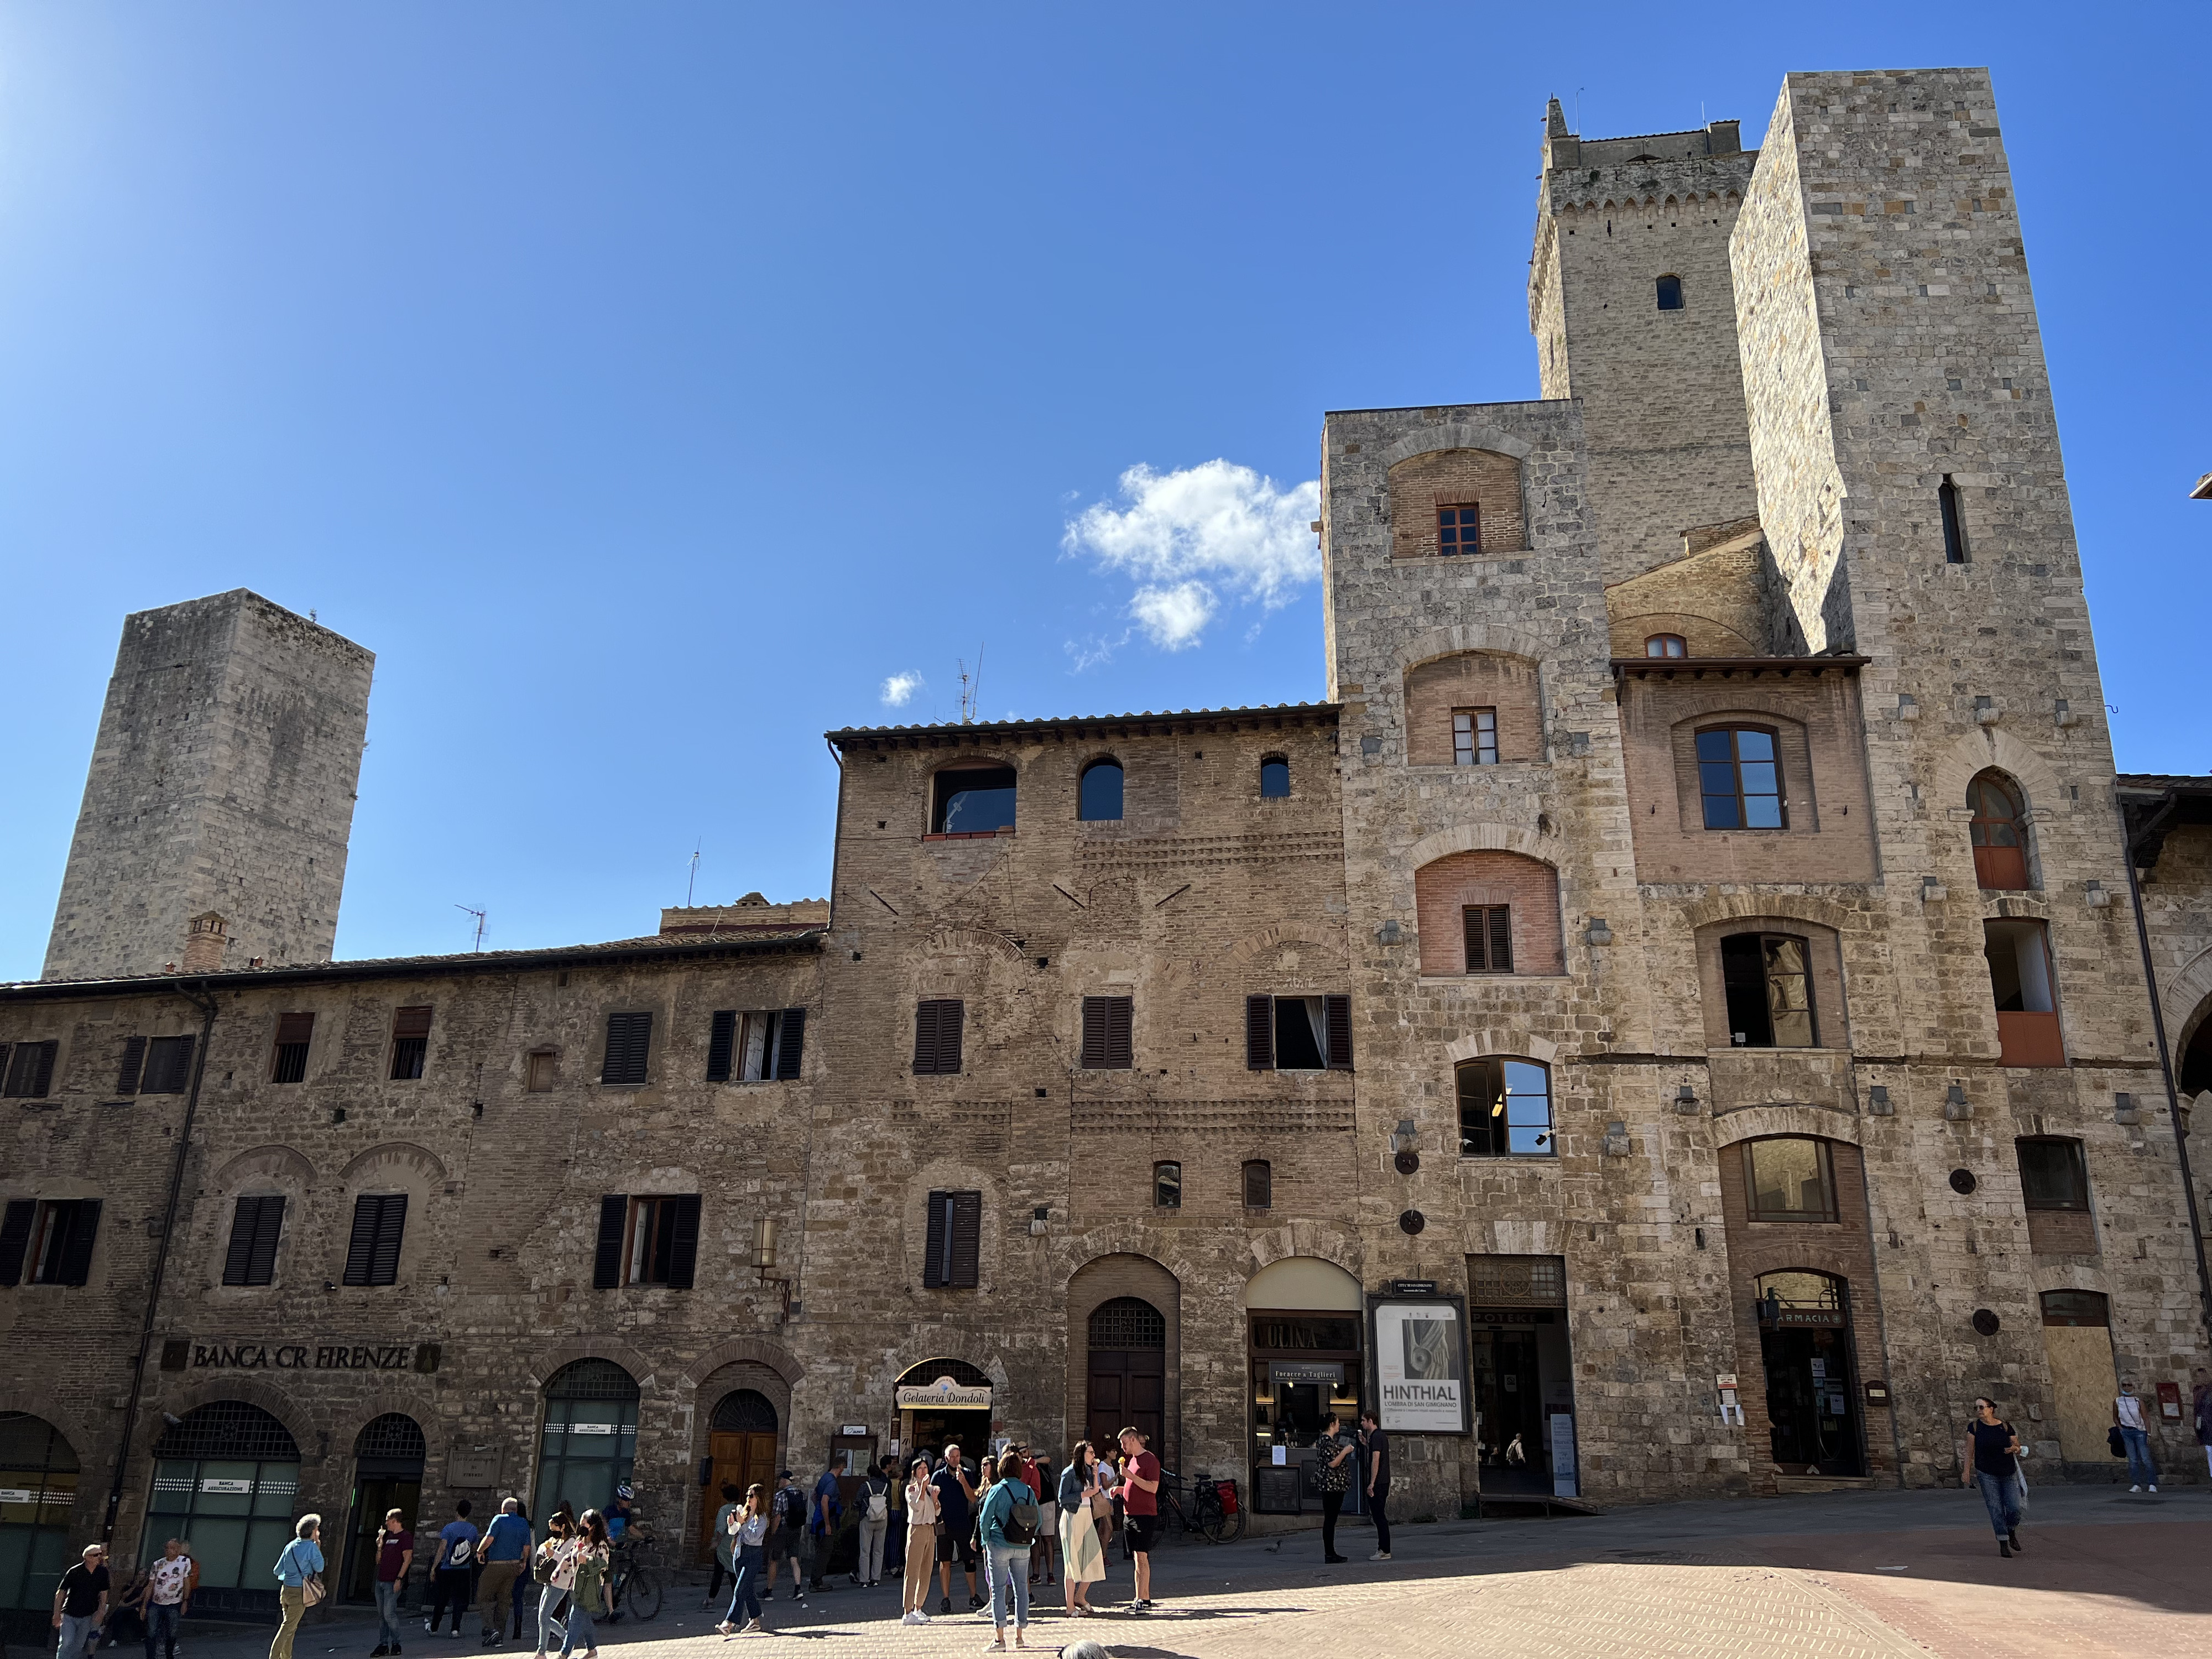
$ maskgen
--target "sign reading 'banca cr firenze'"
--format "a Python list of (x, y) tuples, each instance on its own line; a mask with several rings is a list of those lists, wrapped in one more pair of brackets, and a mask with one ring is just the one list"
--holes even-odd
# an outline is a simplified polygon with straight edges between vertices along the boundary
[(237, 1341), (201, 1342), (189, 1339), (167, 1339), (163, 1343), (160, 1365), (162, 1370), (411, 1370), (432, 1374), (440, 1367), (440, 1344), (319, 1343)]

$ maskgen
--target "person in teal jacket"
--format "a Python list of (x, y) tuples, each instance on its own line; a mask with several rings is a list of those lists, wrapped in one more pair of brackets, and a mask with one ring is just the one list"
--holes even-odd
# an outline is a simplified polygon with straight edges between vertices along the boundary
[[(978, 1511), (978, 1530), (986, 1555), (992, 1616), (995, 1629), (994, 1648), (1004, 1650), (1009, 1600), (1012, 1602), (1016, 1648), (1026, 1648), (1024, 1636), (1029, 1623), (1029, 1560), (1038, 1515), (1036, 1495), (1020, 1476), (1020, 1461), (1010, 1456), (999, 1459), (998, 1477), (982, 1495)], [(1007, 1536), (1007, 1525), (1017, 1519), (1017, 1506), (1023, 1506), (1021, 1518), (1029, 1524), (1029, 1535), (1017, 1542)]]

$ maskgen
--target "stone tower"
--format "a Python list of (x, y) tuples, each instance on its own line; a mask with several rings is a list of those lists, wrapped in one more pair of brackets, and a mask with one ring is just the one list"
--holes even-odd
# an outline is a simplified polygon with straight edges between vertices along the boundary
[[(1529, 289), (1531, 326), (1537, 337), (1542, 397), (1580, 402), (1591, 495), (1606, 582), (1618, 583), (1681, 556), (1685, 532), (1747, 520), (1757, 512), (1739, 360), (1729, 250), (1730, 234), (1758, 156), (1742, 151), (1735, 119), (1684, 132), (1586, 141), (1569, 132), (1558, 100), (1550, 102)], [(1655, 286), (1665, 279), (1675, 284), (1665, 309), (1654, 305)]]
[(324, 961), (331, 955), (365, 731), (374, 655), (357, 644), (243, 589), (128, 616), (105, 705), (45, 964), (46, 979), (91, 979), (161, 972), (171, 963), (204, 972), (259, 958), (269, 963)]

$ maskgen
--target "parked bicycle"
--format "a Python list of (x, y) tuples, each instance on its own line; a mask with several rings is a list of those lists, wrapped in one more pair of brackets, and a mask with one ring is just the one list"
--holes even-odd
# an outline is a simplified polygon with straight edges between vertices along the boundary
[(1200, 1476), (1187, 1486), (1182, 1477), (1172, 1471), (1162, 1471), (1159, 1520), (1163, 1534), (1171, 1528), (1188, 1534), (1194, 1533), (1210, 1543), (1229, 1542), (1242, 1535), (1246, 1521), (1235, 1480), (1212, 1480)]
[(641, 1522), (634, 1519), (612, 1546), (610, 1576), (610, 1622), (618, 1621), (625, 1613), (634, 1613), (641, 1620), (652, 1620), (660, 1612), (669, 1574), (652, 1532)]

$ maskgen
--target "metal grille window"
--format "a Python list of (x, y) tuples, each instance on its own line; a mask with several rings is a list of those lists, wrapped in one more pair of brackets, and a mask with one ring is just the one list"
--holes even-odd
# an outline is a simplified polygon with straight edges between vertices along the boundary
[(305, 1079), (314, 1019), (313, 1012), (280, 1014), (274, 1048), (271, 1079), (276, 1084), (298, 1084)]
[(711, 1419), (711, 1430), (716, 1432), (775, 1433), (779, 1426), (778, 1413), (772, 1401), (754, 1389), (735, 1389), (724, 1395), (715, 1407)]
[(1543, 1255), (1480, 1255), (1469, 1258), (1470, 1305), (1482, 1308), (1565, 1307), (1566, 1302), (1564, 1257)]
[(1133, 1066), (1133, 999), (1127, 997), (1085, 997), (1082, 1004), (1081, 1066), (1086, 1069), (1131, 1069)]
[(364, 1194), (357, 1197), (343, 1283), (349, 1286), (390, 1285), (395, 1283), (410, 1195), (404, 1193), (390, 1194)]
[(1153, 1164), (1153, 1202), (1156, 1207), (1163, 1209), (1180, 1209), (1182, 1200), (1182, 1170), (1180, 1162), (1163, 1161)]
[(959, 999), (921, 1000), (917, 1006), (915, 1040), (912, 1070), (915, 1075), (956, 1074), (962, 1070), (962, 1045), (964, 1005)]
[(601, 1080), (603, 1085), (641, 1085), (647, 1079), (653, 1016), (650, 1012), (615, 1012), (608, 1015), (605, 1047)]
[(1720, 727), (1698, 732), (1695, 740), (1705, 828), (1709, 830), (1787, 829), (1787, 817), (1780, 779), (1775, 735), (1771, 730), (1747, 727)]
[(1455, 1069), (1462, 1157), (1557, 1154), (1547, 1067), (1530, 1060), (1495, 1057), (1467, 1061)]
[(1124, 1297), (1105, 1302), (1092, 1312), (1088, 1322), (1088, 1346), (1094, 1351), (1135, 1351), (1164, 1350), (1166, 1345), (1166, 1321), (1159, 1310), (1142, 1298)]
[(1249, 1160), (1243, 1164), (1242, 1179), (1244, 1206), (1249, 1209), (1263, 1210), (1272, 1207), (1272, 1165), (1267, 1160)]
[(266, 1285), (272, 1283), (274, 1265), (281, 1237), (286, 1200), (282, 1194), (242, 1194), (236, 1202), (222, 1276), (223, 1285), (239, 1286)]
[(1726, 936), (1720, 942), (1722, 971), (1731, 1040), (1735, 1046), (1809, 1048), (1817, 1046), (1807, 940), (1795, 936), (1747, 933)]
[(1478, 502), (1439, 505), (1437, 509), (1438, 536), (1438, 553), (1443, 556), (1470, 555), (1480, 551), (1480, 509)]
[(433, 1010), (430, 1006), (411, 1006), (397, 1009), (394, 1016), (390, 1077), (392, 1080), (416, 1080), (422, 1078), (427, 1055), (427, 1040), (431, 1027)]
[(418, 1470), (427, 1457), (426, 1438), (421, 1426), (412, 1417), (397, 1412), (381, 1414), (364, 1426), (356, 1439), (356, 1456), (364, 1461), (415, 1466)]
[(4, 1085), (0, 1085), (0, 1094), (15, 1098), (43, 1098), (48, 1094), (58, 1055), (58, 1040), (15, 1043), (7, 1055)]
[(1494, 707), (1456, 709), (1453, 710), (1454, 748), (1454, 764), (1465, 766), (1498, 764), (1497, 734), (1497, 712)]
[(939, 1190), (928, 1194), (924, 1272), (925, 1288), (974, 1288), (979, 1284), (981, 1192)]
[(1462, 915), (1466, 973), (1510, 973), (1513, 969), (1512, 936), (1510, 906), (1504, 905), (1464, 907)]
[(760, 1012), (722, 1011), (714, 1013), (710, 1030), (707, 1078), (711, 1082), (795, 1080), (799, 1077), (806, 1012), (803, 1008)]

